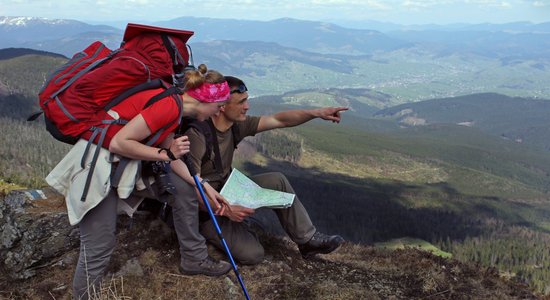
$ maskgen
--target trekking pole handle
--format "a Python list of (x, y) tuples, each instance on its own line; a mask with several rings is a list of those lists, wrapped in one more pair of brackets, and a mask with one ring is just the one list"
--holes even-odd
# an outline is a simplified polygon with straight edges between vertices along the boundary
[[(192, 177), (196, 175), (197, 173), (191, 161), (189, 155), (191, 154), (187, 153), (180, 158), (184, 163), (187, 167)], [(181, 128), (178, 128), (178, 129), (175, 135), (174, 134), (174, 139), (176, 139), (184, 135), (183, 134), (181, 131)]]
[(189, 154), (186, 154), (181, 158), (187, 167), (189, 171), (191, 176), (195, 176), (197, 173), (197, 172), (194, 167), (190, 159)]

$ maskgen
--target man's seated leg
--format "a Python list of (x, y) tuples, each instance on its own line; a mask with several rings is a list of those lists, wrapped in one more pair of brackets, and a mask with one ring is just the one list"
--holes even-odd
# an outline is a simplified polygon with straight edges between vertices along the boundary
[[(264, 249), (255, 233), (243, 222), (234, 222), (225, 217), (217, 217), (217, 221), (223, 236), (230, 250), (232, 257), (241, 264), (252, 265), (260, 263), (263, 259), (264, 255)], [(225, 249), (220, 240), (217, 233), (212, 220), (208, 219), (208, 220), (200, 223), (200, 231), (206, 238), (210, 242), (225, 253)]]
[(177, 175), (172, 172), (170, 178), (177, 190), (177, 194), (168, 204), (172, 207), (173, 221), (179, 244), (181, 257), (180, 272), (190, 275), (200, 274), (210, 276), (219, 276), (224, 274), (231, 270), (231, 264), (225, 261), (217, 261), (208, 256), (206, 241), (199, 231), (198, 208), (198, 199), (194, 187), (183, 180)]
[[(284, 230), (294, 242), (298, 244), (301, 253), (304, 258), (310, 258), (316, 254), (328, 254), (338, 249), (345, 240), (340, 236), (336, 235), (329, 236), (317, 231), (310, 218), (304, 206), (296, 195), (292, 206), (284, 209), (274, 209)], [(271, 172), (251, 176), (252, 180), (262, 187), (290, 193), (296, 194), (285, 175), (279, 172)]]

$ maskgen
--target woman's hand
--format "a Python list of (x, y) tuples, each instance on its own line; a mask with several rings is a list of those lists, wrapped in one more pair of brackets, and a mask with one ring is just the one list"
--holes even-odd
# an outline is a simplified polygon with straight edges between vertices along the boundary
[(205, 192), (208, 198), (209, 203), (213, 211), (216, 215), (224, 215), (226, 212), (231, 210), (231, 206), (230, 205), (227, 201), (222, 195), (206, 182), (203, 185), (203, 189)]
[(180, 158), (182, 157), (190, 151), (190, 142), (187, 136), (179, 136), (181, 137), (174, 138), (171, 143), (169, 148), (176, 158)]
[(230, 205), (230, 210), (225, 211), (224, 216), (228, 217), (231, 221), (237, 222), (241, 222), (247, 217), (255, 213), (255, 210), (250, 208), (245, 207), (238, 205)]

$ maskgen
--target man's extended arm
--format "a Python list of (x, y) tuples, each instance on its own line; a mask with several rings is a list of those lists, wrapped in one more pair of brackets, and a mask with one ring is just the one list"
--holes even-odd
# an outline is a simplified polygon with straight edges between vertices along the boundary
[(316, 118), (321, 118), (321, 119), (339, 123), (341, 118), (340, 112), (349, 109), (345, 107), (326, 107), (324, 108), (305, 110), (292, 110), (280, 112), (272, 115), (265, 116), (261, 116), (258, 126), (257, 132), (260, 132), (277, 128), (291, 127), (299, 125)]

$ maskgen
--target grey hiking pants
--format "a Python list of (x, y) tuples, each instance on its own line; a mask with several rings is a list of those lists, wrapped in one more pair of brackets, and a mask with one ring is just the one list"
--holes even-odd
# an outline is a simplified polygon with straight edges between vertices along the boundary
[[(99, 293), (100, 283), (109, 263), (111, 255), (115, 247), (116, 239), (117, 204), (119, 200), (115, 190), (111, 190), (107, 197), (97, 206), (88, 212), (79, 224), (80, 232), (80, 254), (73, 280), (73, 299), (88, 299), (92, 294)], [(198, 214), (198, 197), (186, 197), (191, 193), (195, 193), (194, 188), (174, 173), (170, 171), (170, 178), (177, 189), (177, 195), (174, 201), (168, 202), (172, 207), (174, 224), (180, 247), (181, 259), (202, 260), (208, 256), (207, 249), (204, 237), (199, 233)], [(139, 197), (156, 198), (148, 190), (140, 191), (135, 190), (131, 197)], [(155, 183), (151, 187), (156, 190)]]
[[(246, 223), (242, 222), (235, 222), (225, 217), (217, 217), (218, 224), (234, 259), (243, 264), (255, 264), (259, 263), (263, 260), (264, 250), (255, 233), (251, 231)], [(305, 208), (296, 195), (292, 207), (284, 209), (273, 209), (277, 216), (284, 230), (295, 243), (300, 244), (308, 242), (316, 231)], [(252, 180), (262, 187), (295, 194), (293, 189), (286, 177), (282, 173), (276, 172), (270, 172), (256, 175), (251, 177)], [(200, 223), (200, 231), (207, 239), (210, 242), (220, 249), (224, 249), (211, 220)]]

